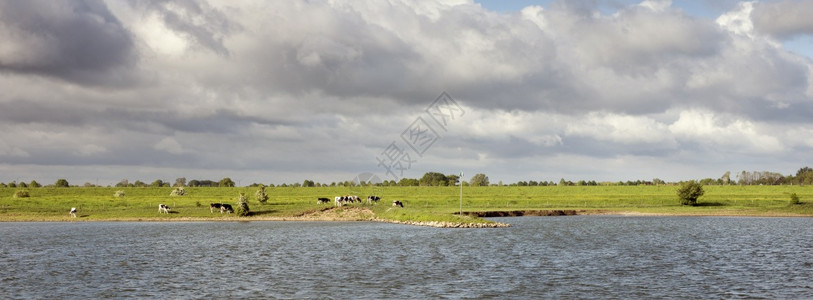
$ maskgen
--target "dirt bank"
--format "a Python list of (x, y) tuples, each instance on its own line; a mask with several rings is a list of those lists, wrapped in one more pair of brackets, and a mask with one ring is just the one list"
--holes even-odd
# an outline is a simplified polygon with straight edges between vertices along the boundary
[(587, 212), (586, 210), (519, 210), (513, 211), (496, 211), (474, 212), (463, 212), (464, 215), (474, 216), (481, 217), (508, 217), (531, 216), (567, 216), (578, 215)]

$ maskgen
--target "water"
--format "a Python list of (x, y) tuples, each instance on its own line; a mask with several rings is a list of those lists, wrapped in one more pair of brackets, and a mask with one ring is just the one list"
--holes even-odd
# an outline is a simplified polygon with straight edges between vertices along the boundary
[(337, 298), (341, 299), (466, 298), (752, 298), (813, 299), (813, 251), (813, 218), (643, 217), (579, 216), (573, 217), (533, 217), (500, 219), (514, 226), (506, 229), (439, 229), (379, 223), (332, 222), (73, 223), (0, 223), (0, 299), (136, 298)]

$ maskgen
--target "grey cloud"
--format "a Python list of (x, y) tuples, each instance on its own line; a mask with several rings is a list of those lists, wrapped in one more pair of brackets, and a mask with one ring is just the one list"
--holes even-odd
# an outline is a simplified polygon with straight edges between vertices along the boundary
[(751, 16), (754, 28), (758, 32), (772, 36), (781, 39), (789, 39), (799, 35), (813, 35), (813, 1), (780, 1), (776, 2), (759, 2), (755, 4)]
[(101, 1), (0, 1), (0, 36), (6, 45), (0, 47), (0, 72), (32, 74), (55, 77), (82, 84), (98, 85), (121, 84), (128, 80), (126, 70), (132, 66), (137, 57), (131, 35)]
[(214, 8), (206, 2), (189, 0), (172, 1), (168, 0), (137, 0), (130, 2), (134, 7), (143, 9), (149, 13), (155, 13), (159, 15), (165, 26), (187, 38), (193, 44), (223, 56), (228, 56), (230, 52), (222, 39), (242, 29), (239, 25), (231, 20), (225, 12)]
[[(658, 10), (626, 5), (615, 14), (595, 15), (597, 1), (562, 2), (532, 13), (497, 14), (470, 4), (455, 6), (432, 2), (401, 2), (267, 1), (251, 7), (236, 3), (137, 1), (109, 8), (123, 21), (115, 20), (101, 2), (0, 2), (0, 35), (17, 37), (0, 46), (0, 88), (0, 126), (0, 140), (0, 156), (5, 164), (136, 166), (158, 170), (202, 170), (220, 177), (252, 173), (256, 176), (297, 176), (354, 175), (362, 171), (379, 171), (375, 158), (444, 90), (466, 107), (467, 115), (410, 171), (419, 177), (426, 171), (479, 165), (488, 175), (540, 169), (550, 173), (572, 172), (571, 163), (587, 159), (578, 172), (615, 173), (600, 164), (623, 156), (677, 162), (685, 156), (705, 156), (735, 149), (739, 158), (783, 154), (783, 145), (793, 145), (792, 151), (809, 151), (808, 142), (786, 143), (788, 137), (777, 135), (774, 147), (759, 148), (758, 142), (735, 143), (737, 139), (762, 138), (790, 127), (807, 129), (812, 112), (809, 61), (789, 54), (765, 40), (729, 33), (713, 22), (673, 8)], [(148, 48), (154, 24), (141, 23), (147, 15), (192, 45), (190, 52), (166, 54)], [(677, 121), (681, 113), (697, 109), (700, 117), (684, 119), (678, 136), (664, 128)], [(79, 34), (105, 47), (82, 47), (67, 38)], [(148, 83), (98, 87), (112, 79), (126, 81), (149, 77)], [(650, 138), (648, 122), (659, 124), (651, 131), (664, 131), (665, 139)], [(724, 142), (703, 142), (707, 137), (726, 133)], [(567, 131), (573, 123), (587, 124), (579, 131)], [(529, 179), (521, 173), (497, 180)], [(688, 126), (708, 115), (708, 124)], [(708, 159), (698, 163), (698, 170), (715, 161)], [(732, 119), (715, 124), (721, 113)], [(593, 120), (592, 115), (618, 117)], [(30, 53), (9, 49), (31, 49)]]

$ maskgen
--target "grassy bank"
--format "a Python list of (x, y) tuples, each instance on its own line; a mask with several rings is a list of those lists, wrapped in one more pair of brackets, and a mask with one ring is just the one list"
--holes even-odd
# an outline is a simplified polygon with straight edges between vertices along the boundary
[[(0, 188), (0, 221), (57, 221), (72, 220), (68, 214), (70, 207), (79, 207), (79, 220), (231, 220), (238, 217), (210, 213), (209, 202), (235, 203), (239, 192), (248, 196), (252, 214), (247, 220), (269, 220), (298, 218), (319, 212), (333, 205), (317, 204), (316, 197), (332, 198), (338, 195), (380, 195), (383, 202), (373, 206), (355, 204), (370, 211), (373, 216), (362, 214), (357, 219), (374, 218), (405, 221), (490, 222), (480, 218), (454, 215), (460, 208), (459, 187), (368, 187), (266, 188), (270, 198), (264, 206), (253, 198), (256, 188), (186, 188), (187, 195), (170, 197), (171, 188), (138, 188), (73, 187), (69, 188), (28, 188), (29, 198), (12, 198), (17, 188)], [(463, 211), (563, 210), (585, 210), (589, 213), (629, 213), (685, 215), (809, 216), (813, 216), (813, 187), (803, 186), (707, 186), (705, 195), (699, 199), (699, 207), (679, 206), (673, 186), (573, 186), (551, 187), (463, 187)], [(157, 204), (168, 204), (174, 212), (168, 215), (158, 214)], [(790, 193), (796, 193), (802, 201), (801, 205), (789, 205)], [(394, 200), (405, 202), (405, 208), (393, 208), (390, 204)], [(124, 197), (113, 196), (119, 189), (125, 193)], [(341, 209), (335, 214), (344, 214)]]

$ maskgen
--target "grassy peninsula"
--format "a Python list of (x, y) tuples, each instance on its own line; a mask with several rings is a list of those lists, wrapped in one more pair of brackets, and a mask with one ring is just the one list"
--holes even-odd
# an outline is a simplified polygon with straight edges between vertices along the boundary
[[(0, 221), (204, 221), (227, 220), (371, 220), (410, 223), (487, 224), (494, 222), (465, 213), (479, 212), (570, 211), (587, 214), (693, 215), (746, 216), (813, 216), (813, 186), (705, 186), (705, 193), (696, 206), (681, 206), (675, 192), (676, 186), (662, 185), (658, 186), (542, 186), (520, 187), (515, 186), (463, 187), (463, 216), (457, 214), (460, 208), (460, 187), (266, 187), (269, 198), (264, 205), (253, 197), (258, 188), (250, 187), (186, 187), (184, 196), (169, 196), (174, 188), (164, 187), (89, 187), (0, 188)], [(241, 192), (249, 199), (250, 215), (245, 217), (210, 212), (209, 203), (226, 203), (235, 205)], [(380, 196), (383, 201), (374, 205), (356, 203), (337, 208), (333, 205), (333, 198), (340, 195)], [(159, 204), (169, 205), (172, 209), (170, 214), (160, 214), (157, 208)], [(69, 214), (70, 207), (78, 207), (78, 218), (72, 218)], [(405, 208), (396, 208), (391, 205), (393, 200), (403, 201)], [(316, 204), (319, 197), (330, 198), (330, 204)], [(800, 204), (790, 204), (791, 194), (797, 194)], [(28, 192), (28, 197), (14, 197), (15, 193), (22, 190)]]

